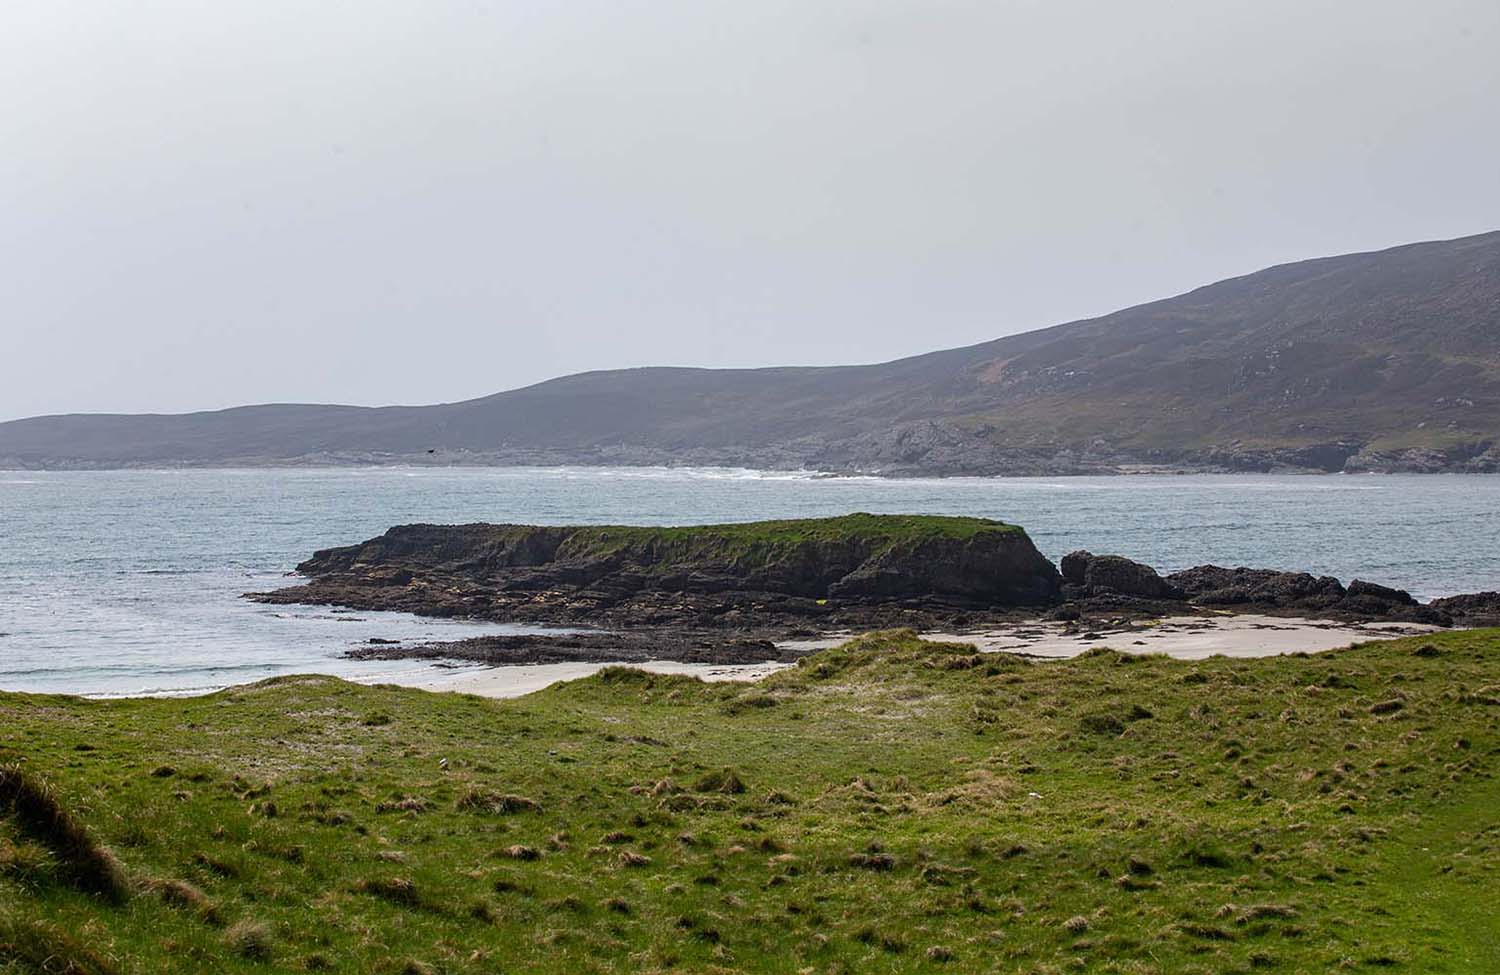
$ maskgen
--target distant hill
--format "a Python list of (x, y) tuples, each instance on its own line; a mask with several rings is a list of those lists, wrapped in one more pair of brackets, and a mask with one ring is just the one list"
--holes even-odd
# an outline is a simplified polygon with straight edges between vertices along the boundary
[(30, 468), (374, 463), (623, 464), (720, 464), (908, 474), (1063, 474), (1141, 469), (1500, 471), (1500, 232), (1282, 265), (1097, 318), (878, 365), (736, 370), (649, 368), (578, 374), (466, 402), (420, 407), (270, 405), (182, 415), (80, 415), (41, 417), (0, 424), (0, 466)]

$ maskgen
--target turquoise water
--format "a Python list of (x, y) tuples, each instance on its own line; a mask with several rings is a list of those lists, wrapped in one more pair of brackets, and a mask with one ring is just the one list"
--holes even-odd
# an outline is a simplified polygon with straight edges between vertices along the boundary
[(80, 472), (0, 472), (0, 688), (85, 694), (206, 689), (282, 673), (315, 671), (368, 678), (398, 665), (341, 660), (340, 651), (370, 638), (446, 638), (505, 628), (380, 614), (259, 606), (238, 598), (241, 592), (285, 584), (283, 574), (317, 548), (359, 541), (398, 523), (483, 521), (668, 524), (836, 514), (852, 511), (973, 514), (1018, 522), (1052, 559), (1078, 547), (1123, 554), (1168, 570), (1204, 563), (1294, 568), (1397, 585), (1425, 597), (1500, 587), (1500, 476), (1176, 476), (1116, 478), (885, 480), (719, 470), (605, 469), (385, 469)]

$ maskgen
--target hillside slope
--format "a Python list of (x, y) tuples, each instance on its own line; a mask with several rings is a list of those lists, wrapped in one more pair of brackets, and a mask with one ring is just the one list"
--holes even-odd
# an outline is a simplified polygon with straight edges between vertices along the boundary
[(270, 405), (177, 416), (57, 416), (0, 423), (0, 467), (51, 467), (393, 462), (743, 464), (905, 474), (1078, 473), (1157, 465), (1195, 469), (1500, 470), (1500, 231), (1483, 235), (1283, 265), (1120, 312), (971, 346), (870, 366), (736, 370), (649, 368), (579, 374), (466, 402), (423, 407)]

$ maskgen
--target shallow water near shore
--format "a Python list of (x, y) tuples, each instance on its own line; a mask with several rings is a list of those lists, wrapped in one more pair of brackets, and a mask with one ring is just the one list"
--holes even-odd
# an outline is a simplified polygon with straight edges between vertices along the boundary
[(351, 543), (408, 522), (468, 522), (682, 524), (869, 511), (980, 515), (1023, 524), (1043, 553), (1054, 559), (1076, 548), (1127, 555), (1168, 571), (1207, 562), (1305, 570), (1396, 585), (1422, 598), (1500, 588), (1500, 476), (1138, 476), (1109, 478), (890, 480), (715, 469), (358, 468), (91, 472), (0, 472), (0, 689), (101, 694), (195, 692), (291, 672), (319, 672), (366, 680), (421, 683), (439, 676), (429, 664), (343, 660), (341, 652), (371, 638), (422, 642), (518, 629), (390, 614), (255, 605), (239, 594), (291, 583), (283, 574), (318, 548)]

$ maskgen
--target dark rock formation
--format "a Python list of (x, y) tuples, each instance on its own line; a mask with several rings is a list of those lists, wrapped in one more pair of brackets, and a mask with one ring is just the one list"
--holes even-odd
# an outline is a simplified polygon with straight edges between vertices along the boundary
[(525, 634), (476, 637), (452, 642), (427, 643), (409, 647), (364, 645), (346, 651), (345, 656), (352, 659), (408, 659), (453, 660), (498, 666), (548, 664), (571, 662), (600, 663), (641, 663), (665, 660), (677, 662), (740, 665), (773, 662), (790, 662), (813, 651), (787, 651), (768, 639), (730, 638), (713, 631), (687, 631), (654, 629), (620, 632), (593, 631), (568, 634)]
[(1456, 624), (1464, 626), (1500, 626), (1500, 592), (1488, 591), (1436, 599), (1427, 605), (1429, 609), (1449, 616)]
[(1405, 621), (1449, 625), (1453, 618), (1439, 608), (1420, 605), (1408, 592), (1356, 579), (1346, 589), (1336, 578), (1296, 572), (1203, 565), (1169, 575), (1167, 581), (1179, 588), (1192, 603), (1205, 606), (1247, 608), (1252, 607), (1335, 615), (1340, 617)]
[(1154, 568), (1117, 555), (1097, 555), (1079, 550), (1064, 556), (1061, 563), (1063, 577), (1082, 596), (1100, 596), (1114, 594), (1154, 600), (1180, 600), (1185, 596), (1177, 587), (1162, 579)]
[(901, 623), (890, 611), (1053, 605), (1059, 596), (1059, 574), (1019, 527), (984, 519), (856, 514), (839, 518), (677, 528), (645, 528), (620, 526), (548, 527), (506, 525), (402, 526), (359, 545), (321, 551), (297, 568), (312, 580), (304, 586), (252, 596), (264, 602), (336, 604), (363, 609), (397, 609), (433, 615), (594, 625), (661, 624), (755, 627), (799, 617), (852, 625)]
[(309, 603), (562, 626), (569, 632), (487, 637), (446, 644), (398, 645), (376, 639), (350, 653), (357, 657), (449, 658), (497, 664), (665, 659), (689, 662), (746, 663), (795, 658), (776, 643), (835, 631), (899, 627), (958, 630), (1044, 615), (1078, 629), (1119, 627), (1141, 617), (1191, 613), (1194, 606), (1333, 618), (1471, 625), (1500, 624), (1500, 593), (1479, 593), (1420, 604), (1404, 591), (1357, 579), (1346, 587), (1332, 577), (1295, 572), (1203, 565), (1162, 577), (1152, 568), (1124, 557), (1075, 551), (1062, 558), (1060, 575), (1018, 527), (987, 519), (856, 514), (837, 518), (671, 528), (612, 526), (562, 527), (503, 525), (403, 525), (358, 545), (322, 550), (298, 567), (308, 584), (250, 596), (267, 603)]
[(1329, 576), (1315, 577), (1308, 573), (1244, 568), (1230, 569), (1212, 565), (1203, 565), (1167, 575), (1167, 580), (1195, 604), (1210, 606), (1241, 606), (1249, 604), (1287, 609), (1324, 610), (1334, 607), (1344, 599), (1347, 591), (1338, 580)]

